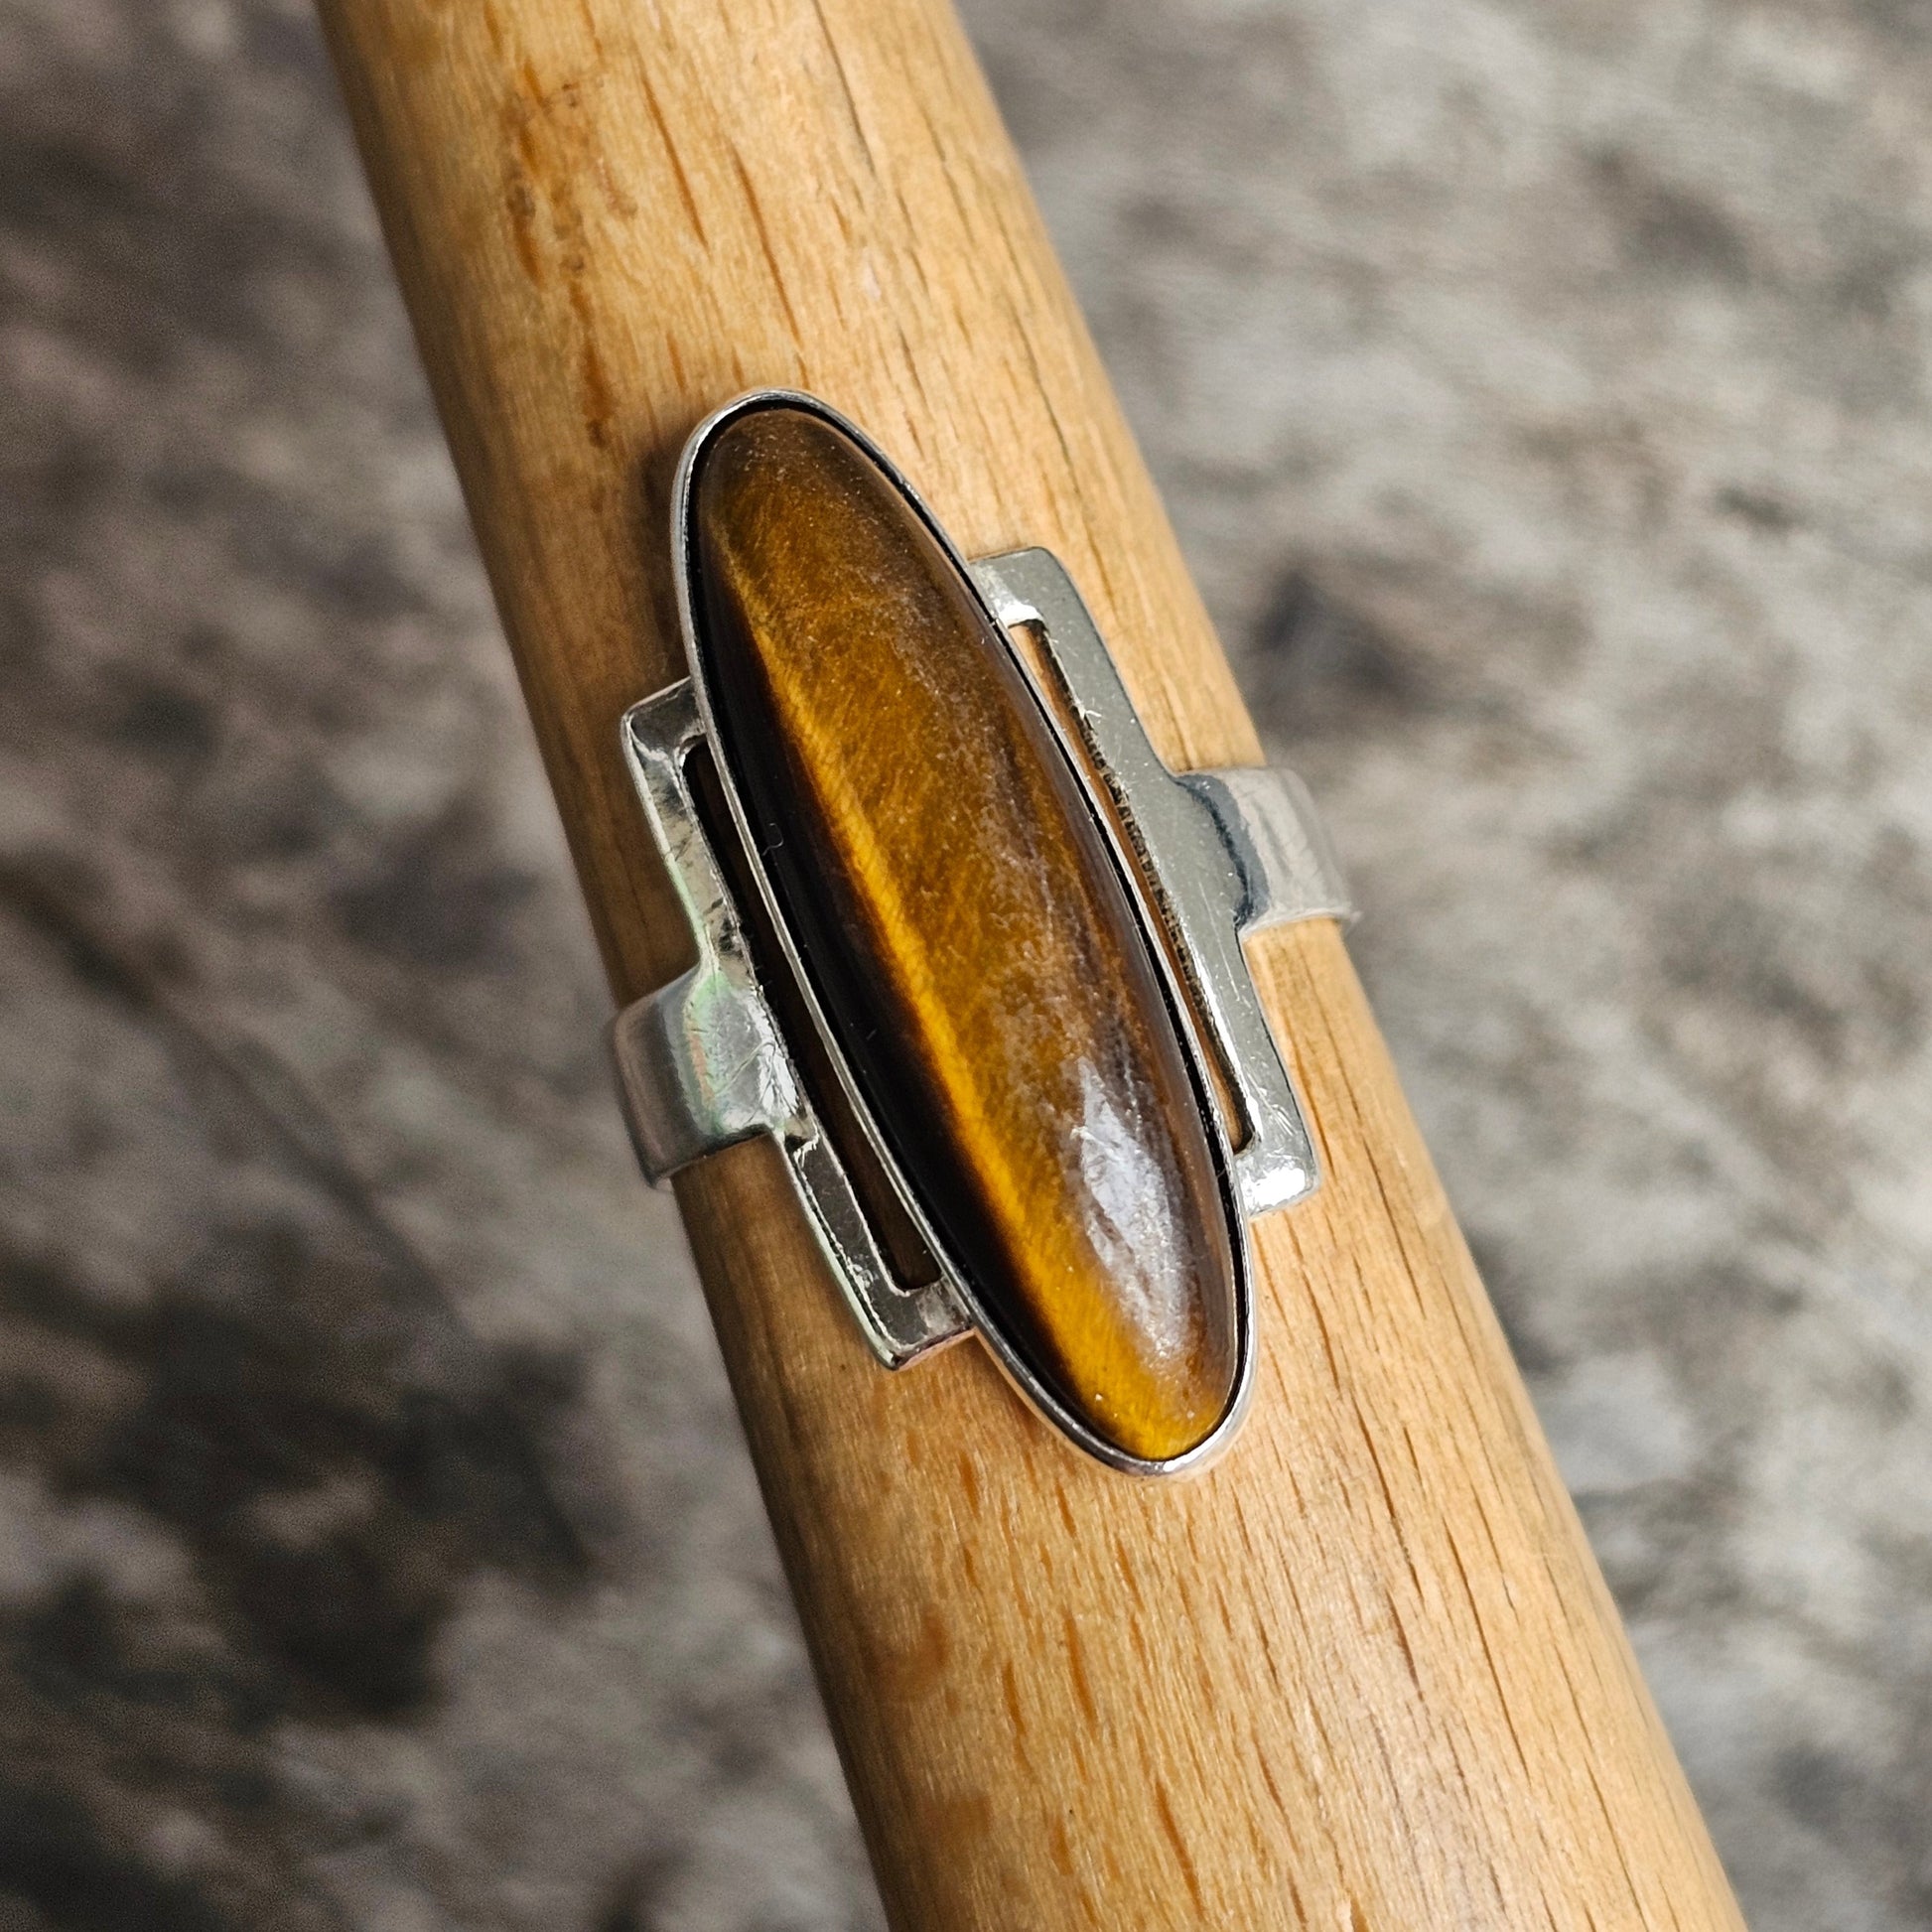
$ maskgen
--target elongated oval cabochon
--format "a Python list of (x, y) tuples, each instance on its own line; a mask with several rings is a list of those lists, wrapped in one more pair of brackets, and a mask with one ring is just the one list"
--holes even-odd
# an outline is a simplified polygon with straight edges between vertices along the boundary
[(1228, 1411), (1237, 1371), (1237, 1261), (1199, 1103), (1143, 933), (1093, 820), (1008, 648), (933, 536), (891, 480), (849, 436), (808, 410), (772, 404), (732, 418), (703, 449), (693, 490), (700, 648), (721, 737), (768, 873), (835, 1035), (910, 1186), (1009, 1345), (1098, 1436), (1141, 1458), (1168, 1459), (1198, 1446)]

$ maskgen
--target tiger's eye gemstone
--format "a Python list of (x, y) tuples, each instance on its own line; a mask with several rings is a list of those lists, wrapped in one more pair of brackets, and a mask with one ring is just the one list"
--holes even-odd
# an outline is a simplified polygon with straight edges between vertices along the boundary
[(699, 645), (720, 737), (771, 883), (834, 1035), (904, 1177), (993, 1323), (1043, 1384), (1104, 1440), (1141, 1458), (1168, 1459), (1200, 1444), (1228, 1410), (1237, 1371), (1237, 1261), (1198, 1097), (1142, 929), (1095, 823), (1008, 647), (941, 547), (890, 478), (851, 438), (812, 412), (773, 404), (733, 418), (704, 449), (692, 492)]

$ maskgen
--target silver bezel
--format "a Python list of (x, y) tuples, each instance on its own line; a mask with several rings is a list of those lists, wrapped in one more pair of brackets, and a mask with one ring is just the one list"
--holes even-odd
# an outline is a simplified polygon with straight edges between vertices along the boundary
[[(1251, 1216), (1301, 1199), (1317, 1184), (1315, 1158), (1300, 1106), (1241, 954), (1241, 934), (1292, 916), (1347, 915), (1346, 896), (1303, 793), (1284, 772), (1171, 773), (1153, 749), (1076, 589), (1050, 553), (1028, 549), (970, 565), (893, 462), (856, 425), (815, 397), (772, 388), (742, 395), (701, 423), (685, 445), (671, 495), (673, 574), (689, 676), (625, 713), (623, 749), (658, 845), (672, 873), (700, 956), (693, 969), (621, 1015), (613, 1032), (631, 1132), (646, 1172), (659, 1180), (707, 1151), (760, 1133), (773, 1134), (839, 1285), (879, 1360), (896, 1369), (974, 1329), (1027, 1403), (1077, 1446), (1109, 1466), (1142, 1475), (1174, 1475), (1201, 1467), (1224, 1449), (1241, 1422), (1253, 1386), (1256, 1346)], [(875, 461), (938, 543), (1011, 652), (1092, 816), (1133, 907), (1189, 1061), (1190, 1076), (1215, 1161), (1237, 1264), (1237, 1371), (1229, 1408), (1209, 1436), (1180, 1457), (1137, 1458), (1097, 1435), (1042, 1385), (986, 1312), (904, 1178), (839, 1046), (765, 871), (712, 708), (698, 626), (690, 497), (695, 468), (709, 440), (743, 413), (777, 406), (807, 410), (841, 430)], [(860, 1130), (941, 1272), (938, 1283), (912, 1292), (898, 1286), (762, 993), (739, 916), (685, 777), (684, 760), (699, 739), (708, 740), (735, 835), (793, 983)], [(1212, 1052), (1243, 1116), (1237, 1152), (1206, 1072)], [(1012, 633), (1030, 625), (1063, 702), (1054, 703)]]

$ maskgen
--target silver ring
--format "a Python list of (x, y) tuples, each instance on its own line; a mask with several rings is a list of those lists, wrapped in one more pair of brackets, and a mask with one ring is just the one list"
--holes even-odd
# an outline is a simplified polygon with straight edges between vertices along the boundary
[[(1335, 857), (1301, 780), (1279, 767), (1171, 772), (1153, 748), (1078, 590), (1055, 556), (1035, 547), (967, 562), (905, 480), (860, 429), (814, 396), (763, 389), (735, 399), (692, 433), (677, 471), (671, 517), (674, 571), (688, 675), (630, 707), (621, 720), (622, 750), (649, 828), (688, 922), (697, 963), (618, 1016), (610, 1033), (626, 1122), (645, 1175), (656, 1184), (712, 1152), (760, 1135), (774, 1140), (843, 1297), (878, 1361), (896, 1371), (969, 1332), (977, 1332), (1029, 1404), (1072, 1443), (1111, 1466), (1142, 1475), (1179, 1474), (1210, 1461), (1238, 1428), (1255, 1368), (1250, 1219), (1300, 1202), (1317, 1186), (1317, 1162), (1302, 1108), (1242, 954), (1242, 938), (1286, 921), (1354, 916)], [(1153, 1461), (1122, 1450), (1061, 1402), (993, 1319), (921, 1205), (839, 1044), (762, 863), (727, 758), (711, 759), (730, 823), (710, 823), (693, 786), (691, 753), (720, 739), (698, 636), (699, 605), (691, 519), (693, 477), (708, 442), (746, 412), (775, 406), (810, 412), (837, 428), (877, 464), (931, 532), (1013, 653), (1133, 897), (1190, 1054), (1212, 1057), (1232, 1119), (1203, 1100), (1240, 1252), (1239, 1355), (1234, 1396), (1217, 1428), (1183, 1454)], [(814, 1064), (832, 1066), (843, 1106), (938, 1265), (935, 1280), (909, 1285), (897, 1276), (842, 1152), (814, 1101), (780, 1013), (802, 1014), (817, 1035)], [(748, 917), (777, 936), (779, 959), (755, 961)], [(759, 904), (742, 906), (731, 879), (750, 880)], [(1195, 1087), (1204, 1097), (1217, 1089), (1198, 1064)], [(787, 974), (783, 1000), (760, 974)], [(727, 837), (739, 844), (729, 866), (718, 848)], [(1037, 649), (1018, 649), (1013, 633), (1025, 629)]]

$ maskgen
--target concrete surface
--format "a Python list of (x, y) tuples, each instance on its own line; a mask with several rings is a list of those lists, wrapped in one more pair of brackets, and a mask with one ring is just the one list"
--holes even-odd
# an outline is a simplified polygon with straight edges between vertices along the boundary
[[(600, 983), (449, 473), (306, 9), (288, 0), (9, 0), (0, 10), (0, 1931), (820, 1932), (877, 1925), (868, 1881), (674, 1223), (632, 1178), (604, 1084)], [(1267, 733), (1314, 780), (1369, 909), (1356, 952), (1676, 1738), (1759, 1932), (1932, 1928), (1932, 13), (1916, 0), (973, 3), (969, 20)]]

